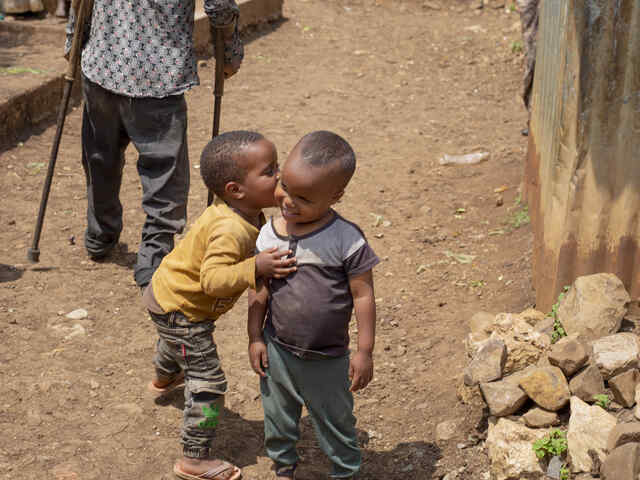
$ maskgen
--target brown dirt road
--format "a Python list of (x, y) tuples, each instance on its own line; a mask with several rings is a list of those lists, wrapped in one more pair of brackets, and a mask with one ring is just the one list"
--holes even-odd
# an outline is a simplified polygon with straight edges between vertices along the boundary
[[(464, 0), (397, 1), (385, 0), (286, 0), (284, 21), (250, 40), (241, 72), (224, 86), (222, 130), (249, 128), (262, 132), (277, 144), (282, 162), (299, 137), (314, 129), (332, 129), (349, 139), (358, 154), (358, 170), (337, 210), (362, 226), (383, 262), (375, 269), (378, 327), (374, 382), (356, 397), (356, 413), (364, 451), (363, 479), (427, 480), (464, 467), (458, 479), (479, 479), (489, 469), (483, 449), (468, 438), (483, 431), (482, 411), (477, 404), (463, 405), (456, 397), (456, 386), (466, 361), (463, 343), (469, 318), (475, 311), (520, 311), (532, 303), (529, 262), (531, 245), (529, 226), (514, 228), (527, 216), (516, 203), (527, 140), (519, 134), (527, 119), (519, 98), (522, 58), (512, 48), (520, 36), (517, 13), (502, 9), (475, 10)], [(116, 254), (104, 263), (89, 262), (82, 246), (86, 195), (80, 161), (80, 109), (75, 109), (67, 120), (41, 244), (42, 256), (38, 266), (26, 262), (54, 127), (29, 138), (22, 146), (0, 153), (0, 329), (0, 478), (113, 479), (172, 478), (171, 467), (180, 450), (181, 398), (157, 405), (145, 395), (154, 347), (154, 331), (144, 312), (131, 272), (143, 219), (134, 150), (130, 148), (122, 191), (126, 225)], [(247, 362), (245, 331), (245, 301), (220, 320), (215, 334), (231, 389), (216, 443), (221, 456), (242, 466), (246, 480), (272, 478), (262, 445), (262, 417), (257, 380)], [(212, 108), (212, 62), (201, 70), (202, 86), (188, 93), (192, 184), (189, 215), (194, 220), (207, 200), (197, 169), (200, 151), (210, 136)], [(328, 467), (305, 418), (300, 449), (304, 459), (298, 478), (312, 480), (325, 478)], [(480, 150), (491, 152), (490, 160), (475, 166), (439, 166), (439, 156)], [(459, 422), (455, 437), (447, 442), (435, 442), (435, 426), (446, 419)], [(63, 316), (78, 307), (88, 310), (89, 318), (72, 322)], [(495, 189), (505, 186), (503, 206), (497, 206)]]

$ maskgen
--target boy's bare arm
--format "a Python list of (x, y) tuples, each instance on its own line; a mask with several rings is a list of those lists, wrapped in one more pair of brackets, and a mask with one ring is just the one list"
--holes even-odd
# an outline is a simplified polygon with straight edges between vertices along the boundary
[(353, 299), (358, 331), (358, 351), (352, 355), (349, 372), (352, 381), (350, 390), (354, 392), (365, 387), (373, 379), (373, 351), (375, 344), (375, 333), (376, 311), (372, 270), (349, 278), (349, 284)]
[(261, 376), (266, 376), (264, 369), (268, 367), (268, 359), (266, 346), (262, 334), (268, 298), (268, 289), (264, 282), (260, 282), (256, 290), (250, 289), (248, 293), (248, 315), (249, 357), (252, 369)]

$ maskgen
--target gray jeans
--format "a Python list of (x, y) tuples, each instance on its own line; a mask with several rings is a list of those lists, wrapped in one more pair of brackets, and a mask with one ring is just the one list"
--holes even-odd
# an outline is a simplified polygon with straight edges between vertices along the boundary
[(183, 94), (161, 98), (132, 98), (113, 93), (83, 77), (84, 107), (82, 125), (82, 162), (86, 177), (88, 202), (85, 246), (90, 255), (97, 258), (104, 256), (117, 244), (122, 228), (122, 206), (119, 199), (126, 148), (131, 141), (139, 153), (137, 167), (143, 191), (142, 204), (146, 216), (133, 276), (140, 287), (148, 284), (153, 273), (163, 258), (174, 247), (174, 235), (183, 231), (186, 222), (187, 202), (190, 178), (186, 136), (187, 128), (186, 103)]
[(216, 346), (213, 339), (214, 324), (210, 321), (196, 323), (189, 321), (180, 311), (161, 315), (150, 312), (151, 317), (157, 329), (159, 337), (154, 362), (157, 373), (162, 376), (171, 378), (184, 370), (185, 376), (185, 386), (184, 393), (185, 401), (182, 434), (183, 451), (185, 456), (195, 458), (206, 458), (210, 456), (210, 449), (223, 404), (227, 386), (225, 375), (221, 368)]

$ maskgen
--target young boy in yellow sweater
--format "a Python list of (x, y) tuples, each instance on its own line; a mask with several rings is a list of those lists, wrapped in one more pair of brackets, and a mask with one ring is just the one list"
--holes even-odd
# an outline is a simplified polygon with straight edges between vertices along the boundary
[(182, 434), (183, 456), (174, 466), (174, 473), (181, 479), (237, 480), (241, 475), (240, 469), (227, 462), (214, 458), (210, 449), (227, 386), (225, 375), (221, 368), (212, 334), (218, 317), (229, 310), (247, 288), (256, 289), (256, 279), (281, 278), (296, 270), (294, 258), (286, 258), (290, 251), (271, 249), (254, 256), (255, 244), (261, 226), (265, 223), (261, 209), (275, 205), (274, 192), (278, 178), (277, 152), (273, 144), (257, 132), (235, 131), (219, 135), (207, 145), (202, 153), (200, 169), (205, 184), (217, 197), (214, 203), (204, 211), (178, 245), (163, 260), (142, 297), (159, 334), (155, 359), (156, 376), (148, 387), (158, 394), (168, 393), (184, 380), (185, 403)]

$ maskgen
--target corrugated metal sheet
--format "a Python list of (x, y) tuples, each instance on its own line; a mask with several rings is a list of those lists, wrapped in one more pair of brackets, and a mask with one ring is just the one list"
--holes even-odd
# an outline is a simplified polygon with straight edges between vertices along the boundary
[(537, 60), (532, 99), (533, 103), (525, 181), (534, 232), (534, 281), (538, 309), (549, 310), (562, 287), (571, 283), (577, 276), (599, 272), (613, 272), (621, 278), (633, 298), (640, 298), (640, 228), (638, 220), (640, 199), (640, 0), (543, 0), (541, 8)]

